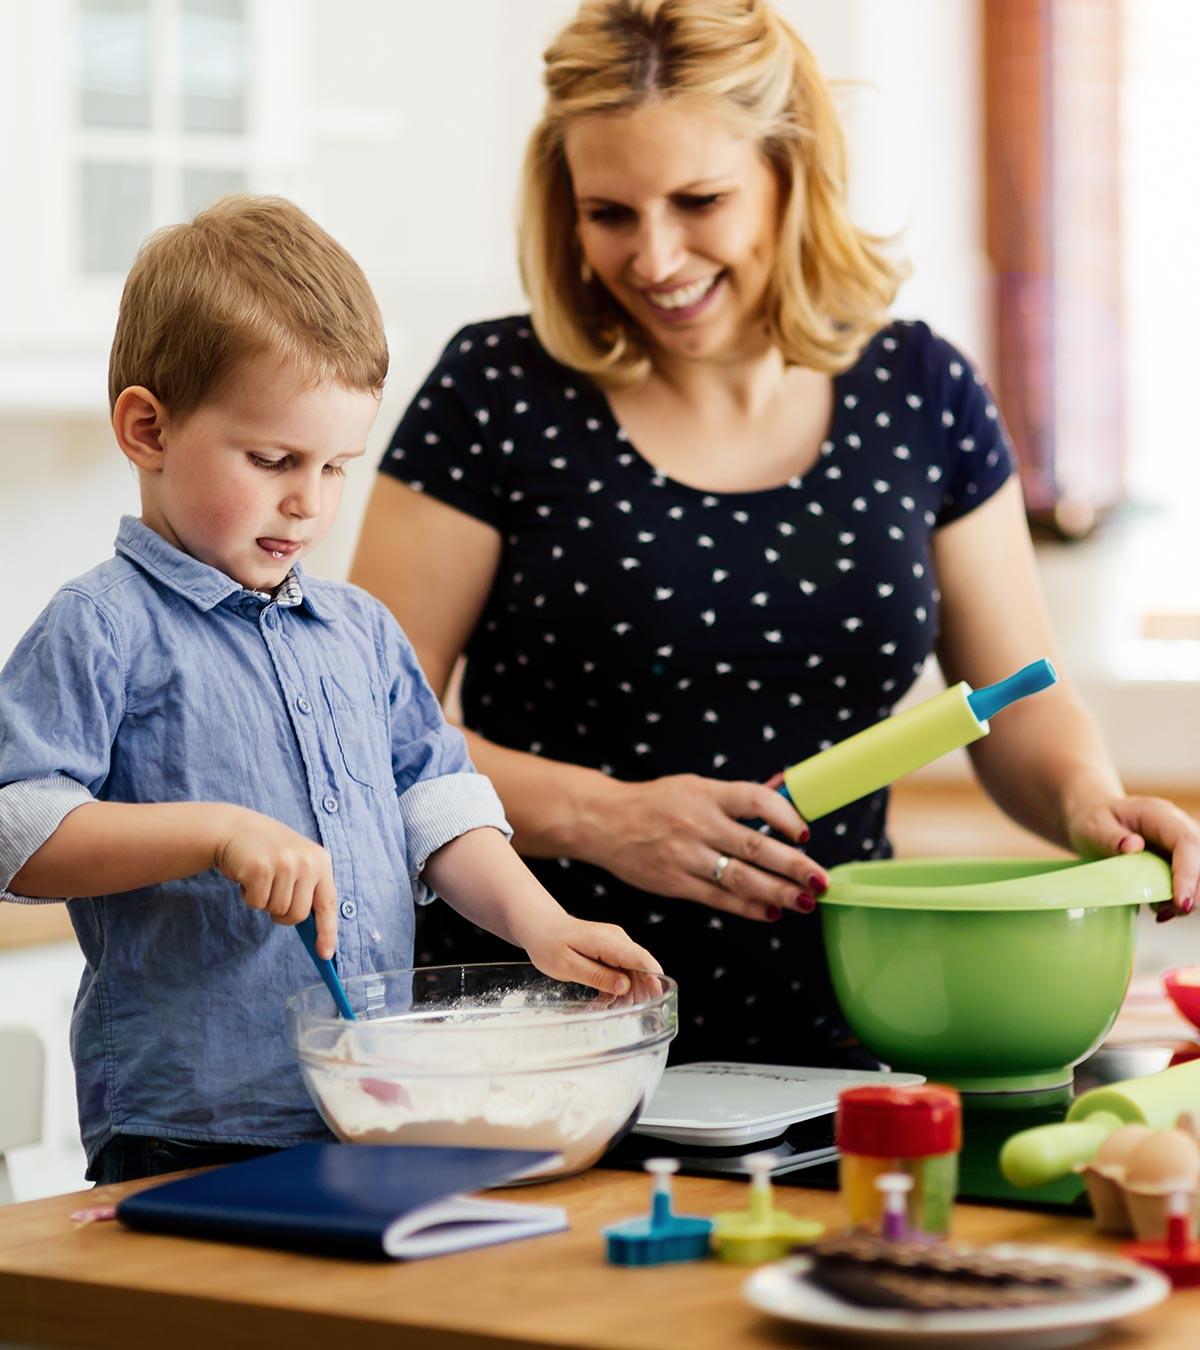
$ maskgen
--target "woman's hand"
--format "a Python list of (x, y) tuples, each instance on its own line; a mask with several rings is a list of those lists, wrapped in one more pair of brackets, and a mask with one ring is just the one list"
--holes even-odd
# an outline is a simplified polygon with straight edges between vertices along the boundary
[(1160, 922), (1191, 911), (1200, 887), (1200, 824), (1170, 802), (1160, 798), (1129, 796), (1092, 802), (1073, 809), (1069, 814), (1067, 826), (1072, 846), (1082, 855), (1110, 855), (1139, 852), (1148, 848), (1170, 859), (1173, 878), (1173, 900), (1155, 907)]
[(809, 836), (808, 828), (792, 806), (769, 786), (747, 782), (726, 782), (684, 773), (639, 783), (610, 781), (590, 832), (592, 841), (580, 855), (643, 891), (697, 902), (758, 921), (775, 922), (786, 908), (810, 913), (828, 886), (828, 874), (798, 847), (772, 838), (740, 822), (760, 818), (775, 831), (801, 845)]

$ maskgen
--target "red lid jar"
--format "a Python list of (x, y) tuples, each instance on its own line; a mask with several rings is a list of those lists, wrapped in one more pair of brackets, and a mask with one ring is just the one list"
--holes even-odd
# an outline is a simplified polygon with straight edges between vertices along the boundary
[(917, 1158), (958, 1152), (961, 1146), (961, 1108), (959, 1094), (952, 1088), (934, 1085), (905, 1087), (887, 1086), (865, 1086), (845, 1089), (840, 1093), (836, 1123), (836, 1143), (841, 1153), (883, 1158)]

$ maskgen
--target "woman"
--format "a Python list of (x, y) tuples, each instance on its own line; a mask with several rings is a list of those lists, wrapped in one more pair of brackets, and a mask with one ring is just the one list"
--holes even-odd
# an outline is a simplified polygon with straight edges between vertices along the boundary
[[(522, 269), (533, 315), (473, 325), (455, 337), (398, 427), (371, 500), (353, 575), (394, 609), (439, 693), (465, 653), (462, 711), (476, 765), (496, 782), (523, 854), (570, 911), (623, 924), (681, 981), (681, 1026), (675, 1056), (816, 1064), (859, 1062), (831, 996), (813, 907), (835, 862), (888, 855), (885, 791), (807, 826), (764, 781), (780, 768), (887, 716), (934, 650), (948, 679), (984, 685), (1053, 650), (1007, 440), (987, 389), (962, 356), (922, 324), (888, 320), (900, 272), (847, 217), (841, 132), (810, 52), (768, 6), (755, 0), (588, 0), (545, 54), (546, 111), (527, 151), (520, 236)], [(1095, 727), (1067, 682), (1012, 709), (972, 754), (982, 782), (1011, 816), (1064, 846), (1103, 854), (1152, 846), (1174, 855), (1176, 908), (1190, 910), (1200, 867), (1200, 829), (1166, 801), (1127, 798)], [(417, 946), (422, 962), (510, 959), (512, 953), (437, 906), (425, 912)]]

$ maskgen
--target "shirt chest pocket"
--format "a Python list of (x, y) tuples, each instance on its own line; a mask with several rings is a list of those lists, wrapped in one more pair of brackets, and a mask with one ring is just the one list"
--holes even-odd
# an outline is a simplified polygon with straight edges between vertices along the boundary
[(362, 785), (374, 789), (382, 789), (391, 785), (391, 751), (387, 722), (379, 709), (374, 692), (365, 681), (349, 685), (330, 676), (321, 676), (321, 687), (345, 768), (352, 779)]

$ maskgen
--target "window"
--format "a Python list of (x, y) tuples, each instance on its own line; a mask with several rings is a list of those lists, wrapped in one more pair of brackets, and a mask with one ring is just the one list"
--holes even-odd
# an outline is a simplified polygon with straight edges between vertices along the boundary
[(76, 12), (77, 87), (74, 91), (75, 264), (84, 276), (124, 275), (140, 242), (157, 224), (190, 216), (217, 197), (249, 187), (250, 138), (249, 81), (251, 58), (246, 0), (79, 0)]
[[(289, 0), (37, 0), (36, 4), (0, 5), (0, 52), (12, 55), (0, 85), (0, 123), (14, 131), (0, 139), (0, 169), (10, 190), (0, 226), (0, 420), (15, 413), (95, 415), (102, 406), (107, 358), (123, 282), (137, 247), (152, 230), (189, 217), (215, 198), (233, 191), (270, 191), (303, 198), (313, 171), (310, 68), (314, 7)], [(362, 89), (348, 79), (340, 96), (352, 103)]]
[(1027, 499), (1033, 515), (1069, 534), (1084, 533), (1110, 508), (1126, 500), (1161, 508), (1169, 515), (1193, 514), (1200, 492), (1200, 462), (1187, 397), (1194, 382), (1191, 298), (1200, 293), (1194, 223), (1200, 203), (1200, 176), (1193, 145), (1200, 108), (1193, 58), (1200, 35), (1200, 6), (1155, 0), (986, 0), (989, 129), (989, 243), (996, 271), (1000, 396), (1021, 457)]
[(1064, 535), (1085, 534), (1125, 496), (1127, 463), (1124, 387), (1126, 350), (1122, 328), (1118, 90), (1121, 46), (1119, 0), (984, 0), (988, 247), (994, 270), (998, 395), (1015, 442), (1030, 519)]
[(111, 0), (107, 3), (89, 3), (85, 0), (79, 15), (79, 119), (83, 126), (148, 129), (151, 125), (150, 75), (151, 67), (151, 17), (149, 0)]
[(1200, 173), (1195, 150), (1195, 132), (1200, 123), (1200, 89), (1195, 78), (1195, 53), (1200, 42), (1200, 6), (1181, 5), (1171, 0), (1124, 0), (1124, 49), (1122, 101), (1124, 180), (1123, 211), (1126, 336), (1129, 370), (1130, 442), (1130, 488), (1135, 499), (1167, 507), (1191, 518), (1190, 536), (1200, 495), (1200, 464), (1191, 398), (1195, 385), (1195, 302), (1200, 293), (1200, 270), (1195, 237), (1200, 201)]

